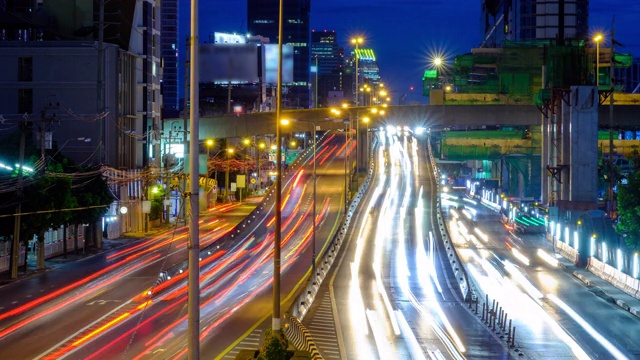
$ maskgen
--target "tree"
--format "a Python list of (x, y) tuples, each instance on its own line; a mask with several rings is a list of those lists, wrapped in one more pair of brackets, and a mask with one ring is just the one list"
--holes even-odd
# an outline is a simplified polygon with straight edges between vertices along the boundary
[(71, 194), (71, 180), (66, 177), (47, 175), (43, 175), (24, 189), (24, 200), (22, 208), (22, 213), (29, 213), (21, 223), (21, 238), (27, 248), (28, 239), (37, 236), (37, 269), (44, 269), (45, 265), (44, 233), (53, 227), (58, 227), (67, 221), (68, 214), (52, 211), (66, 208), (73, 207), (74, 203)]
[(615, 229), (620, 233), (626, 234), (625, 241), (628, 246), (632, 248), (640, 248), (640, 171), (629, 175), (626, 184), (618, 186), (617, 204), (618, 208), (618, 222)]
[[(99, 172), (96, 172), (92, 175), (87, 177), (81, 185), (74, 187), (72, 192), (77, 200), (78, 207), (82, 210), (73, 211), (73, 218), (76, 228), (74, 241), (75, 241), (76, 252), (78, 248), (78, 228), (81, 223), (93, 224), (106, 214), (110, 205), (114, 198), (108, 187), (108, 184)], [(93, 239), (93, 226), (91, 226), (89, 239)], [(102, 243), (98, 243), (97, 246), (100, 247)], [(86, 169), (89, 170), (96, 170), (94, 169)], [(86, 172), (91, 174), (91, 171)]]

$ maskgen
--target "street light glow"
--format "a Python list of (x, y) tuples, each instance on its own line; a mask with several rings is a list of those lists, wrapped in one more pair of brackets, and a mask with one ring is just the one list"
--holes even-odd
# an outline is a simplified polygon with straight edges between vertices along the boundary
[(280, 124), (285, 126), (290, 124), (290, 120), (288, 119), (281, 119), (280, 122)]
[(206, 141), (206, 145), (209, 147), (213, 146), (214, 142), (214, 140), (212, 139), (207, 139)]

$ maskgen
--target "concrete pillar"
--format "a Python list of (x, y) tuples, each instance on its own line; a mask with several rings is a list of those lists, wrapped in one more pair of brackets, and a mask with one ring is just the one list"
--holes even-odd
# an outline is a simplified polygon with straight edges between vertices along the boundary
[(592, 86), (573, 86), (571, 90), (571, 101), (570, 126), (571, 130), (570, 139), (571, 158), (570, 167), (570, 201), (587, 202), (597, 204), (597, 179), (598, 143), (597, 139), (598, 125), (598, 108), (599, 100), (597, 87)]
[(550, 131), (550, 125), (549, 118), (543, 115), (542, 116), (542, 122), (541, 131), (542, 135), (541, 142), (541, 165), (542, 169), (541, 180), (541, 204), (549, 204), (549, 194), (550, 190), (549, 186), (550, 180), (550, 176), (547, 167), (549, 165), (550, 137), (549, 129)]
[(571, 110), (572, 106), (563, 100), (561, 103), (561, 135), (559, 139), (560, 143), (559, 147), (561, 152), (560, 157), (560, 163), (563, 167), (563, 168), (560, 174), (562, 179), (561, 184), (561, 194), (560, 199), (565, 200), (570, 200), (570, 175), (571, 169), (570, 169), (572, 160), (571, 157)]

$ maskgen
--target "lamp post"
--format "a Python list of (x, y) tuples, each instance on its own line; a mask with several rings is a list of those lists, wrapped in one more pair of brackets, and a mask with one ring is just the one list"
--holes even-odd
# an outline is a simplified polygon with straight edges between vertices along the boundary
[(598, 88), (599, 84), (599, 61), (600, 43), (603, 39), (603, 35), (601, 34), (596, 34), (593, 40), (595, 41), (596, 45), (596, 64), (595, 75), (596, 85)]
[(281, 137), (282, 89), (283, 48), (283, 14), (284, 0), (279, 0), (278, 35), (278, 57), (276, 101), (276, 162), (277, 170), (275, 192), (275, 208), (276, 212), (275, 217), (274, 245), (273, 272), (273, 299), (272, 331), (280, 331), (280, 313), (281, 269), (281, 224), (282, 182), (281, 159), (282, 144)]
[(228, 201), (229, 197), (228, 195), (229, 189), (230, 166), (230, 155), (234, 153), (234, 149), (232, 148), (228, 148), (226, 152), (227, 154), (227, 163), (225, 177), (225, 202)]
[[(191, 215), (189, 223), (188, 258), (188, 303), (187, 307), (188, 317), (187, 351), (189, 360), (198, 360), (200, 355), (199, 339), (200, 335), (200, 277), (199, 260), (200, 256), (199, 229), (199, 224), (198, 200), (199, 196), (198, 171), (199, 160), (198, 156), (199, 126), (199, 72), (198, 65), (199, 61), (198, 16), (198, 0), (191, 0), (190, 65), (190, 92), (191, 106), (189, 114), (190, 118), (189, 124), (190, 128), (190, 149), (189, 158), (190, 190), (188, 194), (190, 202)], [(184, 143), (186, 147), (186, 134)]]
[(262, 142), (258, 144), (257, 155), (257, 183), (259, 191), (261, 192), (262, 188), (261, 175), (261, 168), (260, 163), (261, 155), (261, 150), (267, 149), (266, 148), (266, 143)]
[(348, 185), (347, 181), (348, 173), (348, 169), (347, 165), (348, 161), (347, 156), (348, 158), (348, 139), (349, 129), (350, 119), (349, 121), (348, 119), (344, 121), (345, 125), (345, 139), (344, 162), (344, 170), (345, 174), (344, 181), (344, 191), (345, 211), (345, 215), (348, 207)]
[(359, 95), (358, 91), (359, 87), (358, 81), (359, 69), (358, 70), (359, 63), (359, 59), (358, 55), (359, 45), (363, 43), (364, 39), (361, 37), (351, 38), (351, 43), (355, 45), (355, 99), (355, 106), (359, 106)]
[(366, 166), (365, 170), (369, 168), (370, 156), (369, 141), (370, 143), (369, 134), (369, 125), (370, 119), (369, 117), (365, 117), (364, 116), (363, 121), (366, 125), (366, 133), (365, 150), (367, 155), (366, 156), (367, 161), (366, 162)]

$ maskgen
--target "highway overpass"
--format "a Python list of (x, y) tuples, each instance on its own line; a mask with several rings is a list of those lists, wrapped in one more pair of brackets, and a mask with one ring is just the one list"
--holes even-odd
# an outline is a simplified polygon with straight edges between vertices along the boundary
[[(328, 108), (314, 109), (283, 110), (283, 118), (316, 122), (322, 130), (339, 129), (344, 127), (343, 119), (362, 117), (367, 112), (372, 121), (370, 127), (388, 123), (405, 124), (412, 127), (421, 126), (436, 128), (456, 128), (504, 125), (513, 126), (526, 126), (541, 125), (542, 114), (534, 105), (409, 105), (407, 106), (388, 106), (384, 116), (372, 116), (369, 111), (369, 107), (359, 107), (351, 108), (338, 116), (331, 113)], [(261, 112), (240, 115), (204, 116), (200, 118), (200, 139), (239, 137), (270, 134), (275, 134), (275, 112)], [(635, 129), (640, 127), (640, 105), (614, 105), (614, 128)], [(609, 120), (609, 105), (604, 105), (599, 107), (599, 118), (600, 128), (608, 128)], [(296, 132), (311, 131), (311, 124), (301, 121), (290, 124), (284, 132)], [(183, 130), (184, 119), (164, 119), (164, 130)]]

